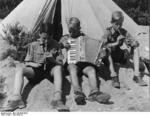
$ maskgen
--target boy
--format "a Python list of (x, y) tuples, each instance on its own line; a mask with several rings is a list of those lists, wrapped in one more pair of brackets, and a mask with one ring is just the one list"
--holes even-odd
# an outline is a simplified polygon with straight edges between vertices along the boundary
[[(86, 102), (86, 97), (84, 93), (82, 91), (81, 87), (79, 83), (79, 79), (84, 75), (88, 77), (89, 83), (91, 90), (90, 94), (88, 99), (91, 101), (96, 101), (100, 103), (108, 103), (109, 99), (110, 99), (110, 95), (103, 93), (99, 91), (98, 83), (96, 75), (96, 69), (97, 67), (93, 64), (87, 61), (86, 62), (85, 55), (85, 41), (87, 38), (82, 32), (81, 34), (80, 28), (81, 30), (80, 23), (80, 22), (78, 18), (74, 17), (71, 18), (70, 18), (68, 26), (69, 32), (70, 34), (64, 36), (60, 41), (61, 46), (67, 51), (67, 57), (68, 57), (66, 61), (66, 69), (68, 70), (71, 77), (71, 81), (74, 89), (75, 98), (75, 102), (79, 105), (84, 105)], [(76, 39), (78, 41), (79, 38), (81, 40), (80, 45), (81, 45), (80, 48), (79, 54), (81, 55), (80, 58), (75, 61), (69, 61), (74, 53), (73, 52), (77, 50), (72, 48), (79, 46), (79, 43), (75, 44), (74, 43), (76, 43)], [(71, 41), (73, 42), (74, 45), (70, 45), (72, 44)], [(69, 52), (71, 57), (69, 59)], [(76, 55), (75, 57), (77, 57)], [(73, 57), (72, 59), (74, 59)]]
[(21, 94), (23, 86), (24, 80), (24, 76), (27, 77), (27, 78), (31, 83), (36, 84), (43, 79), (44, 74), (48, 74), (48, 75), (50, 79), (52, 75), (54, 79), (54, 85), (55, 87), (53, 99), (51, 103), (52, 106), (58, 110), (63, 111), (67, 111), (70, 109), (64, 105), (62, 101), (62, 62), (60, 58), (61, 54), (60, 55), (59, 45), (55, 40), (48, 37), (47, 32), (47, 25), (45, 22), (41, 27), (39, 36), (41, 37), (36, 41), (29, 44), (29, 47), (25, 61), (25, 66), (16, 68), (16, 71), (14, 85), (14, 89), (12, 98), (8, 101), (7, 105), (2, 109), (5, 111), (12, 111), (18, 108), (24, 108), (25, 106), (24, 102), (22, 101)]
[[(103, 42), (103, 48), (106, 48), (107, 53), (106, 54), (109, 64), (109, 68), (111, 75), (110, 75), (112, 79), (112, 86), (116, 88), (120, 88), (120, 85), (117, 72), (115, 71), (114, 64), (115, 63), (125, 64), (127, 62), (127, 58), (129, 55), (130, 54), (126, 54), (125, 50), (121, 49), (121, 47), (123, 44), (126, 45), (126, 50), (130, 48), (131, 50), (129, 51), (131, 55), (131, 52), (133, 52), (134, 72), (134, 76), (133, 80), (139, 84), (141, 86), (145, 86), (147, 85), (142, 79), (140, 76), (139, 69), (139, 45), (138, 41), (135, 40), (122, 26), (124, 20), (124, 16), (123, 16), (122, 12), (118, 11), (116, 11), (112, 13), (112, 17), (111, 22), (112, 26), (106, 29), (106, 30), (102, 38)], [(103, 62), (105, 58), (106, 59), (105, 57), (103, 60)]]

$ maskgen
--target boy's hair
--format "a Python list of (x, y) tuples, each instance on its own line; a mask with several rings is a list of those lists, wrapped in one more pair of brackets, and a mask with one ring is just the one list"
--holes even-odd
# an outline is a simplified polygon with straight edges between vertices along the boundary
[(123, 13), (120, 11), (114, 11), (112, 14), (111, 23), (119, 22), (123, 22), (124, 18)]
[(59, 49), (60, 48), (60, 44), (55, 40), (50, 38), (51, 39), (48, 39), (47, 47), (49, 51), (53, 49), (54, 48), (55, 49)]
[(42, 23), (40, 27), (39, 32), (40, 34), (43, 33), (43, 32), (48, 34), (49, 36), (53, 34), (53, 24), (49, 23)]

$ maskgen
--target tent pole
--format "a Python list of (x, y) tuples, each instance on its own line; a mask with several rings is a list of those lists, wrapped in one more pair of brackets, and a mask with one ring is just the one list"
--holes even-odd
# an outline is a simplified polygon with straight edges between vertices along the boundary
[[(150, 59), (150, 21), (148, 25), (149, 27), (149, 61)], [(150, 16), (150, 0), (148, 0), (148, 8), (149, 18)], [(150, 77), (149, 79), (149, 101), (150, 99)]]
[[(149, 60), (150, 60), (150, 24), (149, 24)], [(149, 100), (150, 100), (150, 78), (149, 78)], [(149, 7), (150, 7), (150, 2), (149, 2)], [(150, 10), (149, 10), (149, 14), (150, 14)], [(150, 8), (149, 9), (150, 9)]]

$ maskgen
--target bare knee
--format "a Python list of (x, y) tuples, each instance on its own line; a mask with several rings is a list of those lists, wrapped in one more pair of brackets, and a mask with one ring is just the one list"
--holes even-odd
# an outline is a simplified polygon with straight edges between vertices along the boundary
[(53, 72), (61, 71), (62, 70), (62, 66), (60, 65), (56, 65), (58, 66), (55, 66), (53, 70), (55, 71)]
[(15, 68), (15, 72), (23, 72), (23, 67), (19, 66)]
[(18, 74), (24, 75), (25, 71), (24, 72), (24, 67), (16, 67), (15, 71), (17, 75)]
[(20, 78), (23, 77), (21, 78), (26, 77), (34, 77), (34, 70), (32, 68), (28, 67), (16, 67), (15, 72), (16, 72), (16, 76), (19, 76)]
[(70, 64), (69, 63), (68, 68), (71, 68), (76, 69), (78, 67), (74, 64)]
[(67, 68), (69, 72), (76, 71), (77, 70), (77, 66), (74, 64), (69, 64)]
[(58, 65), (54, 67), (51, 72), (52, 75), (59, 73), (62, 73), (62, 66), (60, 65)]
[(17, 67), (15, 70), (15, 78), (16, 78), (19, 79), (17, 78), (23, 79), (25, 75), (24, 74), (24, 68), (22, 67)]
[(88, 76), (95, 76), (96, 74), (96, 69), (95, 71), (94, 67), (89, 66), (87, 67), (83, 70), (84, 74), (86, 74)]

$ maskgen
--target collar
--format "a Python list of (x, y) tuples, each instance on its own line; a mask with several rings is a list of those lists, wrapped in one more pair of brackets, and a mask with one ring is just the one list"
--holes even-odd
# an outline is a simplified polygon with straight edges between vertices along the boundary
[(39, 38), (38, 40), (37, 38), (37, 41), (40, 46), (44, 46), (44, 43), (41, 43)]
[(114, 34), (116, 32), (114, 28), (112, 26), (111, 31), (111, 33)]
[(84, 35), (83, 34), (81, 31), (79, 34), (75, 36), (71, 36), (71, 34), (69, 34), (69, 37), (73, 38), (77, 38)]

